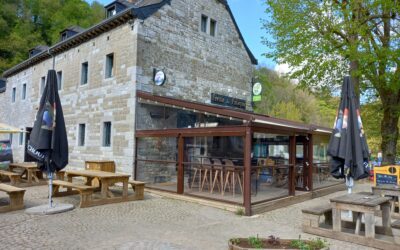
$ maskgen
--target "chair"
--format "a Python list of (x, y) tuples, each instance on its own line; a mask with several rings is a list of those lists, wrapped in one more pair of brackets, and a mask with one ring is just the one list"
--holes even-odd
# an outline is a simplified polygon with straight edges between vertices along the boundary
[[(222, 194), (224, 195), (226, 188), (226, 187), (228, 184), (230, 180), (231, 182), (229, 186), (230, 191), (231, 189), (234, 197), (235, 193), (236, 183), (238, 183), (241, 191), (243, 195), (243, 188), (241, 176), (243, 169), (239, 168), (238, 167), (234, 165), (232, 161), (228, 159), (224, 159), (225, 165), (225, 169), (226, 173), (225, 178), (225, 182), (223, 188)], [(228, 179), (231, 178), (231, 180)]]
[(210, 191), (211, 191), (212, 172), (212, 166), (211, 161), (207, 158), (203, 158), (201, 167), (203, 171), (203, 178), (200, 191), (202, 191), (204, 187), (205, 183), (206, 181), (207, 183), (209, 192)]
[(196, 179), (197, 176), (198, 182), (199, 191), (201, 191), (202, 174), (202, 168), (200, 164), (201, 164), (199, 160), (198, 159), (197, 157), (196, 160), (198, 164), (194, 165), (193, 168), (195, 170), (192, 181), (191, 188), (193, 188), (194, 183)]
[(223, 175), (224, 167), (219, 159), (212, 158), (213, 163), (213, 167), (214, 175), (211, 190), (210, 192), (212, 193), (216, 183), (218, 186), (218, 188), (221, 193), (222, 193), (223, 179)]

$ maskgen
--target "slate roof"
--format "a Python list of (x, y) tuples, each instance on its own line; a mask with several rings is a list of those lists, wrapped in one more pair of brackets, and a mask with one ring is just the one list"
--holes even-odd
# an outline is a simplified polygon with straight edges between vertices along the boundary
[[(53, 55), (55, 55), (78, 45), (114, 28), (124, 23), (133, 18), (145, 19), (150, 16), (163, 6), (170, 3), (173, 0), (132, 0), (132, 3), (125, 0), (115, 0), (124, 5), (128, 8), (105, 20), (87, 29), (83, 29), (78, 26), (72, 26), (62, 31), (72, 28), (80, 32), (64, 40), (57, 43), (46, 50), (41, 52), (4, 72), (3, 77), (9, 77), (33, 65), (49, 58)], [(256, 65), (258, 64), (257, 60), (252, 53), (245, 42), (243, 37), (236, 22), (232, 12), (226, 0), (217, 0), (225, 6), (231, 18), (249, 56), (252, 63)], [(115, 1), (111, 3), (112, 5)]]

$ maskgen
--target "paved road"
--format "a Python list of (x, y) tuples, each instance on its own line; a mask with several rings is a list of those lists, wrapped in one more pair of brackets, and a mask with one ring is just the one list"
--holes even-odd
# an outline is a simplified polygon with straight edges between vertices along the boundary
[[(28, 215), (23, 210), (19, 211), (0, 214), (0, 249), (147, 249), (161, 249), (165, 250), (186, 249), (227, 249), (227, 240), (232, 237), (265, 236), (273, 235), (283, 238), (312, 237), (311, 235), (303, 234), (301, 230), (301, 208), (316, 204), (333, 196), (345, 193), (344, 191), (252, 217), (241, 217), (226, 211), (181, 201), (147, 195), (145, 200), (80, 209), (78, 208), (66, 213), (48, 216)], [(27, 207), (45, 204), (47, 200), (47, 186), (29, 187), (25, 195)], [(331, 249), (369, 249), (362, 246), (328, 239)], [(55, 202), (62, 202), (78, 204), (78, 196), (71, 196), (60, 198), (55, 198)], [(355, 191), (365, 191), (371, 188), (366, 184), (357, 184)], [(0, 202), (5, 201), (5, 195), (0, 194)]]

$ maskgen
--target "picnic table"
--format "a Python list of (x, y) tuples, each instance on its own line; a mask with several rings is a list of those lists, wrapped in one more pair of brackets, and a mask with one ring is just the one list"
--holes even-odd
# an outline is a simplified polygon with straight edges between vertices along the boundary
[[(80, 207), (87, 207), (127, 201), (131, 201), (144, 199), (144, 187), (145, 183), (137, 181), (129, 180), (130, 175), (96, 170), (69, 170), (65, 172), (65, 174), (68, 181), (57, 180), (53, 181), (54, 189), (54, 197), (76, 194), (79, 193), (81, 197)], [(115, 196), (113, 192), (111, 192), (110, 187), (117, 183), (122, 183), (122, 195)], [(85, 185), (72, 180), (76, 177), (84, 177), (86, 180)], [(128, 186), (131, 185), (134, 192), (134, 195), (128, 195)], [(94, 198), (93, 193), (100, 190), (100, 198)], [(60, 191), (60, 187), (64, 187), (68, 191)], [(97, 180), (98, 185), (92, 180)]]
[(9, 166), (9, 170), (12, 172), (19, 172), (21, 177), (25, 176), (25, 180), (23, 179), (27, 184), (31, 185), (35, 183), (40, 183), (39, 178), (38, 173), (41, 174), (41, 172), (37, 167), (37, 163), (35, 162), (24, 162), (22, 163), (10, 163)]
[(375, 212), (382, 209), (382, 224), (385, 232), (387, 233), (391, 232), (390, 207), (390, 198), (386, 197), (382, 197), (378, 195), (367, 194), (363, 193), (356, 193), (354, 194), (349, 194), (337, 197), (330, 199), (331, 203), (332, 211), (333, 227), (333, 231), (341, 232), (342, 226), (341, 212), (348, 210), (353, 212), (353, 219), (356, 218), (356, 223), (355, 234), (360, 235), (361, 219), (361, 214), (364, 214), (365, 218), (365, 238), (375, 238)]
[(86, 185), (90, 186), (92, 184), (92, 180), (96, 179), (100, 182), (101, 194), (102, 198), (114, 197), (112, 193), (109, 191), (109, 187), (117, 183), (122, 183), (123, 187), (123, 192), (122, 197), (127, 197), (128, 193), (128, 183), (130, 175), (126, 174), (122, 174), (103, 171), (95, 170), (67, 170), (66, 173), (67, 180), (71, 183), (73, 177), (86, 177)]
[[(400, 187), (396, 186), (388, 185), (382, 185), (380, 186), (372, 187), (372, 192), (377, 195), (385, 196), (389, 196), (392, 197), (391, 201), (391, 210), (392, 216), (394, 215), (398, 218), (400, 218)], [(399, 201), (399, 210), (396, 214), (395, 208), (396, 204), (396, 199), (398, 203)]]

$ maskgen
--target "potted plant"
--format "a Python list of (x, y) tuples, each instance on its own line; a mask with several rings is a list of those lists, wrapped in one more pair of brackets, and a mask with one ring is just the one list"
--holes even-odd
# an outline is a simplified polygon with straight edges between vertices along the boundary
[(229, 240), (229, 250), (246, 250), (265, 249), (263, 250), (270, 249), (290, 249), (313, 250), (328, 249), (328, 245), (326, 241), (319, 238), (307, 240), (303, 240), (299, 235), (299, 239), (281, 239), (272, 235), (271, 235), (266, 238), (261, 238), (257, 236), (251, 236), (247, 238), (233, 238)]

